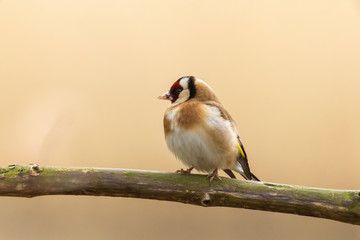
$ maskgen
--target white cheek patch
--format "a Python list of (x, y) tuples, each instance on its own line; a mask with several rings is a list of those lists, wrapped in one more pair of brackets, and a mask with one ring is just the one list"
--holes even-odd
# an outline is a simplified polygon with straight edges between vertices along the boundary
[(188, 89), (184, 89), (179, 95), (178, 99), (179, 97), (179, 99), (188, 98), (190, 94)]
[(186, 89), (188, 89), (188, 82), (190, 78), (188, 77), (184, 77), (180, 80), (179, 84), (183, 87), (184, 91)]
[(177, 100), (173, 103), (170, 105), (174, 106), (184, 102), (189, 98), (190, 94), (188, 89), (184, 89), (179, 95)]

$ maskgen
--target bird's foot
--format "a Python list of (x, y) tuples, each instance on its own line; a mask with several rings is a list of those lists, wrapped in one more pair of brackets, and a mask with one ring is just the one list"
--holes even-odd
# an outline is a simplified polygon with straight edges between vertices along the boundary
[(218, 180), (222, 181), (219, 175), (218, 174), (218, 169), (215, 169), (212, 173), (207, 176), (208, 177), (210, 182), (214, 179), (218, 179)]
[(192, 168), (187, 168), (189, 169), (185, 170), (181, 168), (181, 169), (176, 171), (176, 173), (185, 174), (191, 174), (191, 170), (192, 171), (194, 167), (190, 167)]

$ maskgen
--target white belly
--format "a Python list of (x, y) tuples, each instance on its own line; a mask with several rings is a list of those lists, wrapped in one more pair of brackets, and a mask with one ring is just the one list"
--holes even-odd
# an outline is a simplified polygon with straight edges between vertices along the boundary
[[(237, 134), (233, 131), (231, 123), (229, 121), (222, 118), (220, 112), (216, 107), (206, 106), (207, 118), (202, 124), (188, 130), (180, 127), (176, 123), (178, 111), (176, 109), (167, 113), (165, 117), (172, 121), (171, 128), (171, 133), (166, 136), (167, 147), (174, 153), (176, 157), (189, 167), (193, 167), (198, 170), (207, 172), (211, 172), (215, 169), (223, 169), (232, 168), (232, 166), (227, 166), (226, 164), (232, 163), (231, 158), (235, 161), (238, 152), (237, 147)], [(221, 146), (213, 140), (214, 135), (219, 136), (221, 142), (230, 147), (225, 150), (223, 145)]]
[(224, 159), (223, 153), (220, 153), (217, 148), (211, 140), (205, 136), (205, 134), (200, 130), (196, 132), (191, 130), (192, 131), (175, 128), (175, 131), (166, 138), (167, 145), (170, 150), (174, 153), (176, 157), (180, 159), (183, 163), (189, 167), (193, 167), (198, 170), (203, 171), (210, 172), (217, 168), (221, 169), (225, 168), (224, 163)]

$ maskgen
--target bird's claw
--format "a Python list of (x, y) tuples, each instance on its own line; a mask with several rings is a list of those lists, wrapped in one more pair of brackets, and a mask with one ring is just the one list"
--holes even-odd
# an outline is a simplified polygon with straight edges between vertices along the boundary
[(213, 179), (217, 179), (221, 181), (222, 181), (222, 180), (218, 174), (218, 170), (216, 168), (214, 171), (207, 176), (207, 178), (209, 178), (210, 183)]
[(181, 169), (176, 171), (176, 173), (185, 174), (191, 174), (191, 172), (193, 169), (193, 167), (190, 167), (192, 168), (187, 168), (189, 169), (185, 170), (181, 168)]

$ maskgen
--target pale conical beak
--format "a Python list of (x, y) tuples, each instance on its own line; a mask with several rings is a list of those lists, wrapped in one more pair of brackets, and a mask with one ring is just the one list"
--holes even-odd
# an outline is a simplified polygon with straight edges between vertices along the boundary
[(158, 97), (158, 99), (166, 100), (170, 100), (170, 94), (171, 93), (167, 92)]

